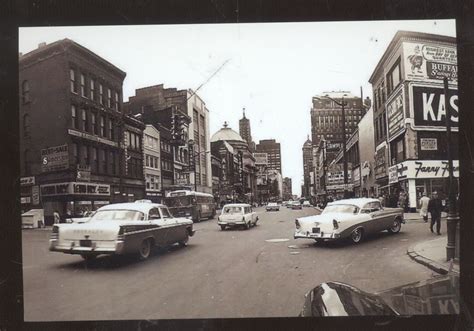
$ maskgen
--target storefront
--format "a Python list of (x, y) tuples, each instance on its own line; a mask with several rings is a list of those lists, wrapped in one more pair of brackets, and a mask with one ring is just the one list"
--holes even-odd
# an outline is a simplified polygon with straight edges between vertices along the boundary
[(68, 182), (41, 185), (40, 187), (43, 204), (46, 225), (51, 225), (53, 221), (52, 215), (56, 210), (59, 214), (62, 219), (68, 216), (77, 217), (81, 216), (87, 211), (93, 211), (109, 203), (111, 195), (110, 185), (106, 184), (92, 183)]
[(20, 194), (21, 212), (23, 213), (31, 209), (40, 207), (40, 202), (39, 187), (36, 183), (36, 178), (33, 176), (29, 177), (20, 177)]
[[(448, 161), (444, 160), (412, 160), (402, 162), (389, 168), (389, 181), (392, 189), (396, 191), (404, 190), (408, 195), (409, 205), (411, 212), (419, 208), (418, 202), (424, 192), (429, 196), (436, 190), (442, 200), (446, 200), (449, 190), (449, 176)], [(459, 179), (459, 164), (458, 160), (454, 160), (453, 165), (455, 184), (454, 190), (456, 195), (458, 193)]]

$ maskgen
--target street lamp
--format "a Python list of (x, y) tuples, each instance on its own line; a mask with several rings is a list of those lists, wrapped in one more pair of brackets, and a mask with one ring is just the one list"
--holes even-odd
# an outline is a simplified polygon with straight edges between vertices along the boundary
[[(341, 98), (341, 102), (336, 101), (327, 94), (323, 97), (332, 101), (339, 106), (341, 106), (342, 114), (341, 112), (342, 122), (342, 129), (343, 135), (342, 133), (343, 153), (343, 159), (344, 181), (344, 198), (348, 198), (348, 192), (347, 188), (348, 184), (348, 168), (346, 150), (346, 137), (345, 114), (345, 106), (348, 104), (344, 102), (344, 96), (347, 96), (347, 94), (343, 94)], [(316, 99), (321, 100), (321, 98), (317, 97), (313, 97)]]
[(448, 81), (447, 77), (444, 77), (445, 110), (446, 112), (445, 118), (447, 138), (447, 153), (449, 176), (448, 212), (447, 221), (447, 235), (448, 237), (446, 249), (447, 257), (448, 262), (456, 257), (456, 234), (459, 217), (454, 190), (453, 160), (451, 149), (451, 114), (449, 104), (449, 94)]

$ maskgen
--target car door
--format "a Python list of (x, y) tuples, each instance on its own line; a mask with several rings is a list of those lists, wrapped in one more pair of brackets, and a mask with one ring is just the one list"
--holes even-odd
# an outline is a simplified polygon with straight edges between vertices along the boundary
[(167, 207), (160, 207), (161, 220), (165, 229), (164, 233), (165, 235), (164, 241), (166, 242), (166, 245), (170, 245), (179, 241), (183, 239), (184, 235), (185, 227), (180, 225), (177, 218), (174, 218), (169, 211)]
[(166, 243), (167, 229), (163, 221), (158, 207), (155, 207), (150, 209), (148, 215), (148, 219), (150, 223), (156, 226), (156, 228), (153, 232), (153, 236), (155, 241), (155, 245), (161, 247), (166, 246), (167, 242)]
[(376, 232), (385, 230), (387, 228), (386, 221), (386, 214), (383, 209), (379, 201), (375, 201), (377, 202), (372, 202), (370, 203), (371, 213), (371, 223), (373, 223), (372, 227), (371, 225), (372, 230)]

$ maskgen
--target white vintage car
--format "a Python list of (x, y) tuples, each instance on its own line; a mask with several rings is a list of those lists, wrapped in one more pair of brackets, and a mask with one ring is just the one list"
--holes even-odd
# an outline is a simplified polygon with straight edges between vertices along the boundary
[(387, 230), (392, 233), (396, 233), (400, 231), (402, 222), (404, 224), (403, 213), (403, 209), (399, 208), (388, 208), (382, 207), (379, 200), (368, 198), (357, 198), (336, 201), (328, 204), (320, 215), (297, 218), (295, 222), (296, 229), (294, 234), (294, 238), (312, 239), (316, 241), (328, 241), (339, 240), (348, 238), (355, 243), (359, 243), (366, 235), (377, 232)]
[(115, 255), (134, 254), (138, 253), (138, 257), (143, 260), (149, 257), (151, 250), (154, 246), (163, 247), (176, 243), (185, 246), (190, 236), (194, 234), (192, 221), (184, 218), (174, 218), (170, 213), (167, 207), (161, 204), (142, 202), (128, 203), (111, 204), (98, 209), (88, 222), (84, 223), (57, 224), (53, 226), (49, 247), (50, 251), (62, 252), (69, 254), (79, 254), (85, 259), (90, 259), (102, 254)]
[(221, 230), (225, 230), (226, 227), (243, 226), (248, 230), (251, 226), (255, 226), (259, 218), (258, 217), (254, 211), (253, 213), (252, 207), (248, 204), (227, 204), (222, 208), (222, 212), (218, 219), (217, 223), (221, 228)]

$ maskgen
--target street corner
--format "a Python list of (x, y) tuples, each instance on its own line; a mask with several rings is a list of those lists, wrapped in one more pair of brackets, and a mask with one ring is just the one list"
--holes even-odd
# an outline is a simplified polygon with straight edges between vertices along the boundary
[(446, 248), (447, 240), (446, 235), (440, 238), (428, 240), (409, 247), (407, 250), (407, 255), (413, 260), (440, 274), (446, 274), (450, 272), (459, 273), (459, 262), (453, 260), (449, 261), (446, 261)]

